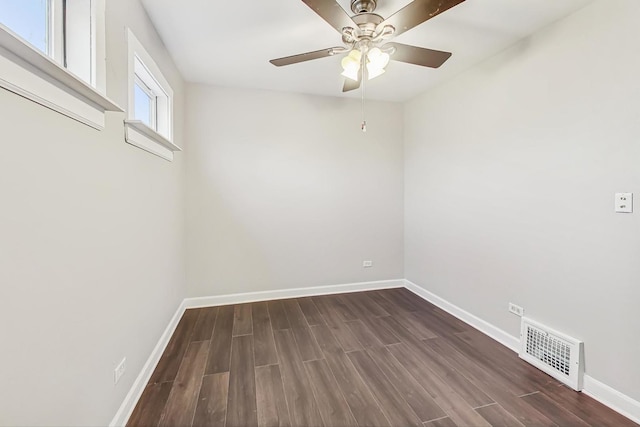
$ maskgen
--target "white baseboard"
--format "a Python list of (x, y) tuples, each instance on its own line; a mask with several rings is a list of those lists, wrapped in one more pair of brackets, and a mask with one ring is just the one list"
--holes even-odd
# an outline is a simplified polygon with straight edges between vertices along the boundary
[(409, 290), (440, 308), (499, 342), (515, 352), (519, 351), (520, 342), (519, 339), (507, 333), (501, 329), (489, 323), (470, 313), (417, 285), (405, 279), (405, 287)]
[[(181, 303), (148, 359), (116, 414), (110, 424), (111, 427), (125, 425), (160, 359), (185, 309), (203, 307), (312, 296), (404, 287), (499, 342), (515, 352), (519, 352), (519, 339), (408, 280), (390, 280), (292, 289), (234, 294), (207, 297), (187, 298)], [(640, 423), (640, 403), (607, 385), (585, 374), (583, 392), (635, 422)]]
[[(419, 296), (435, 305), (499, 342), (515, 352), (519, 352), (520, 343), (519, 339), (509, 334), (497, 327), (487, 322), (417, 285), (405, 279), (405, 287)], [(582, 392), (607, 406), (617, 412), (635, 422), (640, 424), (640, 402), (637, 401), (607, 385), (585, 374), (584, 377), (584, 383)]]
[(404, 287), (404, 279), (365, 282), (302, 288), (285, 289), (270, 291), (251, 292), (216, 296), (189, 298), (185, 299), (186, 308), (194, 308), (246, 303), (264, 301), (322, 295), (375, 290)]
[(152, 375), (176, 328), (186, 308), (185, 301), (182, 301), (161, 336), (159, 340), (125, 398), (119, 409), (109, 425), (110, 427), (121, 426), (125, 426)]
[(583, 392), (593, 398), (633, 421), (640, 424), (640, 402), (639, 402), (603, 383), (585, 374), (584, 379)]

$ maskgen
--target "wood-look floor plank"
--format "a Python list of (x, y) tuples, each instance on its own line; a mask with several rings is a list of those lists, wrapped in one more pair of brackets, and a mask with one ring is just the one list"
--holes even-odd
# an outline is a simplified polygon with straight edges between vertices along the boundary
[(402, 288), (397, 288), (393, 289), (388, 289), (379, 291), (381, 295), (388, 299), (392, 302), (400, 306), (404, 307), (405, 310), (410, 311), (417, 311), (424, 310), (425, 308), (424, 300), (412, 293), (411, 295), (403, 293)]
[(444, 359), (455, 369), (463, 374), (473, 383), (484, 390), (484, 392), (525, 425), (548, 426), (555, 426), (556, 424), (543, 414), (532, 407), (509, 391), (508, 382), (492, 373), (481, 366), (476, 364), (472, 355), (461, 353), (442, 338), (438, 338), (425, 341), (425, 344)]
[(330, 295), (319, 298), (324, 299), (328, 304), (330, 304), (340, 320), (344, 322), (344, 321), (357, 320), (358, 318), (353, 312), (353, 311), (349, 304), (347, 304), (342, 295)]
[(522, 426), (524, 425), (520, 422), (508, 412), (504, 408), (498, 404), (494, 404), (478, 408), (475, 410), (488, 421), (494, 427), (511, 427)]
[(232, 335), (235, 336), (248, 335), (252, 334), (252, 327), (251, 304), (239, 304), (234, 306), (234, 316), (233, 331)]
[[(475, 366), (481, 367), (481, 371), (486, 372), (492, 376), (495, 381), (501, 381), (504, 388), (510, 391), (514, 396), (518, 396), (538, 391), (541, 386), (530, 383), (522, 383), (511, 381), (511, 378), (517, 375), (502, 367), (502, 363), (509, 363), (508, 359), (493, 359), (488, 357), (480, 348), (476, 348), (459, 338), (457, 334), (437, 339), (433, 346), (436, 347), (441, 347), (446, 344), (453, 348), (470, 360), (473, 360)], [(496, 364), (494, 360), (502, 360), (501, 364)], [(524, 364), (526, 362), (520, 361), (515, 361), (520, 364)], [(514, 363), (510, 368), (517, 369)], [(426, 347), (430, 347), (428, 341)]]
[(431, 396), (436, 403), (440, 406), (455, 423), (461, 426), (489, 426), (490, 424), (483, 418), (459, 395), (443, 380), (431, 370), (428, 364), (421, 358), (415, 354), (414, 350), (409, 347), (405, 344), (390, 346), (389, 350), (394, 356), (424, 388)]
[(292, 328), (304, 328), (309, 326), (303, 313), (296, 299), (288, 299), (282, 301), (283, 306), (287, 317)]
[(249, 427), (258, 425), (257, 418), (255, 373), (254, 368), (254, 360), (253, 337), (250, 335), (235, 336), (232, 340), (231, 361), (230, 365), (228, 399), (226, 421), (226, 427)]
[(173, 382), (162, 383), (148, 384), (145, 389), (127, 423), (128, 427), (157, 427), (171, 390)]
[(444, 417), (439, 419), (428, 422), (426, 422), (422, 425), (425, 427), (459, 427), (455, 422), (448, 417)]
[(279, 300), (275, 301), (268, 301), (268, 310), (270, 317), (272, 325), (273, 330), (277, 330), (290, 329), (289, 321), (286, 315), (282, 301)]
[(565, 426), (586, 427), (590, 425), (574, 414), (559, 405), (543, 393), (534, 393), (521, 398), (540, 412), (544, 413), (547, 417), (560, 426)]
[(406, 312), (397, 312), (392, 317), (412, 334), (415, 338), (420, 339), (427, 339), (436, 338), (439, 336), (430, 329), (426, 327), (424, 323), (417, 321), (415, 314), (411, 314)]
[(155, 370), (150, 379), (150, 383), (158, 383), (170, 381), (174, 381), (178, 372), (183, 357), (186, 352), (189, 345), (189, 339), (192, 333), (198, 318), (199, 313), (195, 310), (186, 310), (178, 324), (175, 331), (166, 348)]
[(384, 297), (380, 292), (369, 292), (369, 298), (386, 311), (390, 315), (396, 314), (400, 312), (408, 312), (407, 308), (403, 305), (397, 304), (389, 299)]
[(227, 372), (217, 374), (207, 375), (203, 377), (197, 406), (193, 422), (193, 427), (224, 427), (226, 419), (226, 414), (228, 397), (229, 375)]
[(255, 358), (255, 366), (262, 366), (278, 363), (277, 353), (273, 336), (273, 332), (266, 302), (252, 303), (252, 315)]
[(389, 316), (390, 314), (383, 308), (369, 297), (368, 292), (357, 292), (353, 293), (342, 294), (341, 298), (349, 305), (357, 308), (356, 316), (360, 318), (365, 317), (374, 317)]
[(190, 341), (193, 342), (210, 340), (212, 336), (217, 314), (218, 310), (218, 307), (209, 307), (197, 309), (198, 313), (198, 318), (193, 331)]
[(401, 341), (393, 332), (386, 323), (385, 319), (389, 319), (390, 315), (386, 317), (367, 317), (360, 319), (369, 329), (383, 344), (387, 345), (391, 345), (400, 343)]
[(298, 298), (297, 301), (307, 321), (309, 326), (324, 324), (324, 320), (311, 297), (304, 298)]
[(283, 303), (287, 317), (291, 326), (291, 330), (293, 334), (303, 361), (316, 360), (323, 358), (322, 352), (311, 332), (303, 313), (295, 299), (291, 299), (289, 300), (284, 300)]
[(219, 308), (214, 328), (214, 332), (210, 341), (209, 355), (205, 372), (206, 375), (218, 373), (228, 372), (229, 370), (234, 313), (234, 306), (223, 306)]
[(192, 423), (197, 404), (208, 353), (208, 341), (199, 341), (190, 344), (184, 357), (173, 385), (158, 426), (190, 426)]
[(421, 421), (428, 421), (448, 416), (426, 391), (409, 373), (386, 348), (371, 348), (367, 350), (369, 354), (384, 374), (394, 386), (399, 393), (419, 417)]
[(364, 349), (348, 326), (341, 320), (340, 321), (330, 302), (326, 299), (321, 297), (314, 297), (313, 300), (315, 304), (333, 335), (338, 342), (340, 346), (345, 352)]
[(344, 321), (356, 320), (357, 319), (363, 320), (369, 317), (374, 317), (367, 309), (359, 293), (351, 293), (349, 294), (341, 294), (335, 297), (336, 301), (343, 307), (343, 310), (346, 310), (353, 319), (347, 319), (345, 315)]
[(336, 381), (332, 373), (325, 360), (315, 360), (313, 361), (305, 362), (305, 367), (309, 376), (310, 382), (323, 420), (325, 425), (333, 427), (344, 426), (350, 426), (357, 427), (358, 425), (346, 401), (340, 392)]
[(604, 426), (609, 425), (619, 427), (636, 427), (639, 425), (607, 407), (601, 403), (583, 393), (575, 391), (563, 385), (561, 386), (550, 387), (542, 392), (564, 408), (570, 411), (584, 421), (593, 426)]
[[(430, 310), (427, 311), (444, 322), (452, 328), (450, 329), (460, 332), (472, 331), (476, 329), (472, 327), (472, 326), (450, 314), (438, 307), (435, 306)], [(431, 305), (430, 303), (427, 304)]]
[(384, 322), (403, 343), (414, 349), (419, 356), (429, 363), (431, 370), (441, 378), (473, 408), (495, 402), (491, 398), (484, 393), (481, 389), (444, 361), (438, 354), (434, 353), (420, 340), (408, 330), (399, 323), (395, 317), (380, 318), (380, 321)]
[(371, 331), (360, 319), (355, 321), (344, 322), (351, 330), (361, 344), (363, 348), (376, 347), (384, 347), (384, 345)]
[(422, 422), (405, 400), (400, 395), (393, 385), (378, 367), (366, 351), (356, 351), (348, 354), (348, 356), (379, 403), (381, 408), (393, 426), (421, 426)]
[(288, 406), (285, 395), (283, 383), (279, 367), (278, 365), (270, 365), (256, 368), (257, 407), (258, 415), (258, 427), (287, 427), (291, 426), (290, 416)]
[(418, 311), (426, 311), (441, 310), (437, 306), (426, 300), (421, 297), (412, 291), (403, 287), (402, 287), (391, 290), (400, 296), (401, 300), (405, 301), (406, 303), (410, 303), (413, 307), (418, 309)]
[(275, 342), (281, 364), (285, 395), (288, 403), (292, 426), (322, 426), (323, 424), (316, 401), (311, 390), (311, 386), (303, 365), (302, 359), (299, 353), (292, 331), (288, 330), (278, 330), (274, 332)]
[[(548, 386), (558, 385), (561, 383), (548, 375), (541, 375), (540, 370), (525, 362), (518, 357), (516, 353), (487, 336), (478, 331), (466, 331), (468, 332), (458, 333), (453, 336), (448, 337), (450, 342), (456, 342), (458, 348), (466, 348), (467, 351), (472, 351), (478, 355), (478, 360), (490, 369), (496, 370), (506, 380), (515, 384), (521, 384), (516, 387), (511, 388), (515, 395), (519, 395), (526, 394), (543, 389)], [(500, 360), (502, 363), (496, 364), (494, 360)], [(460, 341), (467, 345), (465, 346), (460, 345)]]
[(439, 317), (428, 311), (415, 311), (408, 314), (407, 317), (420, 324), (434, 333), (437, 337), (444, 337), (465, 331), (459, 328), (452, 329), (451, 325)]
[(391, 426), (389, 421), (379, 407), (378, 403), (374, 398), (368, 387), (362, 380), (347, 356), (333, 336), (329, 327), (322, 325), (312, 326), (312, 331), (324, 353), (325, 358), (352, 413), (360, 426)]

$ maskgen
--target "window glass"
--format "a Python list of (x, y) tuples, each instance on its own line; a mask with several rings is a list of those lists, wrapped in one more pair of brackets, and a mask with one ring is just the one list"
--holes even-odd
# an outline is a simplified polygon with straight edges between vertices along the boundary
[(134, 115), (135, 119), (140, 120), (148, 126), (153, 128), (153, 122), (152, 118), (153, 110), (152, 106), (153, 100), (151, 96), (145, 91), (141, 85), (136, 82), (134, 88)]
[(48, 42), (49, 0), (0, 0), (0, 22), (41, 51), (48, 54)]
[(64, 50), (65, 66), (76, 75), (91, 84), (94, 82), (92, 69), (93, 61), (92, 55), (93, 35), (92, 25), (93, 21), (91, 0), (73, 0), (64, 2), (65, 9), (64, 14), (66, 21), (64, 25), (65, 36), (64, 45)]

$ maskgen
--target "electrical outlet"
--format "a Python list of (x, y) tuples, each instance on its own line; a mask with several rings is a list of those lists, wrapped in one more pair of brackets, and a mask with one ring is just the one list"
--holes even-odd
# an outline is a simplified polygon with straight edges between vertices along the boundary
[(126, 357), (122, 359), (122, 360), (115, 369), (114, 372), (114, 384), (117, 384), (126, 371)]
[(615, 212), (620, 213), (633, 213), (633, 193), (615, 193)]
[(371, 265), (373, 265), (371, 260), (367, 260), (363, 261), (363, 268), (368, 268), (373, 266)]
[(512, 303), (509, 303), (509, 312), (518, 316), (521, 317), (524, 315), (524, 309), (521, 307)]

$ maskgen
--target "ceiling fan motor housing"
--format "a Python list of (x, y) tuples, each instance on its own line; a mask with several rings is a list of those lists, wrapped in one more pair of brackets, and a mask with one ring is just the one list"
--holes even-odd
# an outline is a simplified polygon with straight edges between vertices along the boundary
[(351, 10), (357, 14), (367, 12), (373, 12), (376, 8), (377, 4), (375, 0), (353, 0), (351, 3)]

